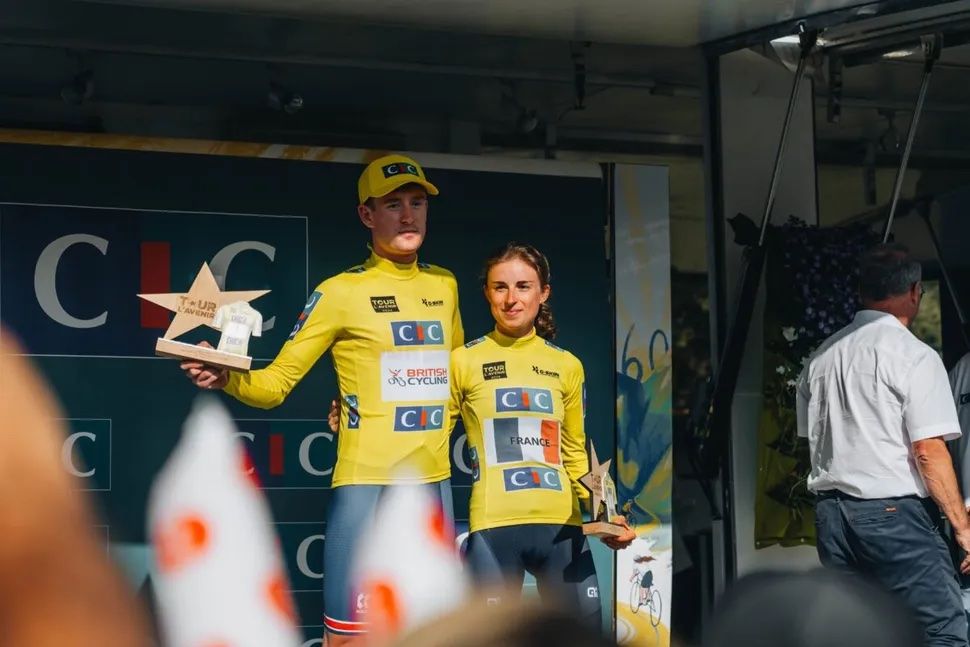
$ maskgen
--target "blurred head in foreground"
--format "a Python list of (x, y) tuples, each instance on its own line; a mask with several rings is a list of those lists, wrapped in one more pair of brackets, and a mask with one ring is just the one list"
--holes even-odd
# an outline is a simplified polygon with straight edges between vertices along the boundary
[(802, 573), (758, 573), (740, 579), (722, 598), (705, 633), (704, 647), (817, 647), (823, 645), (827, 647), (920, 647), (923, 643), (923, 631), (905, 605), (880, 587), (861, 578), (819, 569)]
[(451, 647), (458, 644), (464, 647), (533, 647), (543, 645), (562, 647), (607, 647), (616, 645), (591, 629), (575, 615), (537, 601), (524, 600), (493, 606), (484, 605), (479, 597), (475, 602), (469, 603), (454, 611), (403, 636), (391, 643), (391, 647)]
[(143, 613), (108, 560), (106, 547), (93, 530), (97, 522), (81, 492), (59, 462), (65, 436), (60, 413), (48, 388), (11, 340), (7, 330), (0, 337), (0, 508), (2, 515), (3, 540), (0, 544), (0, 645), (46, 647), (69, 645), (80, 647), (138, 647), (150, 644)]

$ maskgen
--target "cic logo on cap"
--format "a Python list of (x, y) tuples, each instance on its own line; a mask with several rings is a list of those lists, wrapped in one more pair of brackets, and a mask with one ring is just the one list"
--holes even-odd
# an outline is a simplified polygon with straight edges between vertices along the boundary
[(388, 178), (404, 174), (420, 177), (420, 175), (416, 166), (412, 164), (401, 162), (393, 163), (382, 167), (382, 171), (384, 178)]

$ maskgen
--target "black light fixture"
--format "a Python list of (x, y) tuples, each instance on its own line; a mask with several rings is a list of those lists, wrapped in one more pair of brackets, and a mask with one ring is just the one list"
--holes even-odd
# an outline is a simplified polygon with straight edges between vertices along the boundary
[(518, 117), (516, 125), (516, 129), (519, 133), (528, 134), (535, 131), (539, 124), (539, 118), (536, 109), (530, 109), (522, 108)]
[(515, 132), (522, 134), (530, 134), (536, 131), (542, 121), (536, 108), (528, 107), (516, 97), (516, 87), (509, 83), (503, 83), (500, 96), (502, 104), (504, 104), (515, 109), (516, 113), (515, 124)]
[(584, 110), (585, 106), (587, 73), (586, 66), (586, 53), (591, 44), (590, 42), (574, 43), (571, 43), (571, 57), (573, 65), (575, 98), (573, 108), (577, 110)]
[(60, 95), (62, 99), (66, 104), (74, 106), (79, 106), (83, 104), (93, 96), (94, 90), (94, 78), (92, 69), (86, 69), (79, 72), (69, 81), (62, 86), (60, 91)]
[(287, 114), (294, 114), (303, 108), (304, 102), (302, 95), (290, 89), (275, 81), (271, 81), (269, 91), (267, 95), (267, 103), (272, 109), (283, 112)]

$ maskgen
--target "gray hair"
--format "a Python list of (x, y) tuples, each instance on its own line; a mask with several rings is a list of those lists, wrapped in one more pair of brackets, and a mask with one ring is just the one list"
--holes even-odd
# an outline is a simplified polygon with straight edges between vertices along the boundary
[(904, 294), (917, 282), (921, 280), (921, 264), (910, 257), (909, 251), (905, 246), (897, 244), (879, 244), (869, 249), (861, 256), (859, 266), (859, 295), (863, 301), (879, 301)]

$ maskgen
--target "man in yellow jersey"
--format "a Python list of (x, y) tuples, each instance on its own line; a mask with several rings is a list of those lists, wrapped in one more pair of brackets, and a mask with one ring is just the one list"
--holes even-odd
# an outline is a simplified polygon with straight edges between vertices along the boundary
[(349, 578), (355, 547), (385, 485), (405, 482), (427, 484), (451, 516), (448, 403), (450, 350), (464, 343), (454, 274), (442, 268), (417, 262), (417, 254), (426, 234), (428, 195), (439, 194), (415, 160), (394, 154), (373, 161), (361, 174), (358, 184), (360, 221), (371, 231), (371, 256), (363, 263), (324, 281), (314, 290), (287, 341), (271, 365), (244, 375), (213, 369), (191, 361), (181, 364), (190, 379), (199, 387), (221, 389), (246, 404), (267, 409), (279, 405), (324, 352), (331, 348), (342, 402), (332, 500), (329, 510), (324, 555), (324, 619), (329, 647), (353, 644), (355, 636), (366, 632), (367, 598), (353, 590)]

